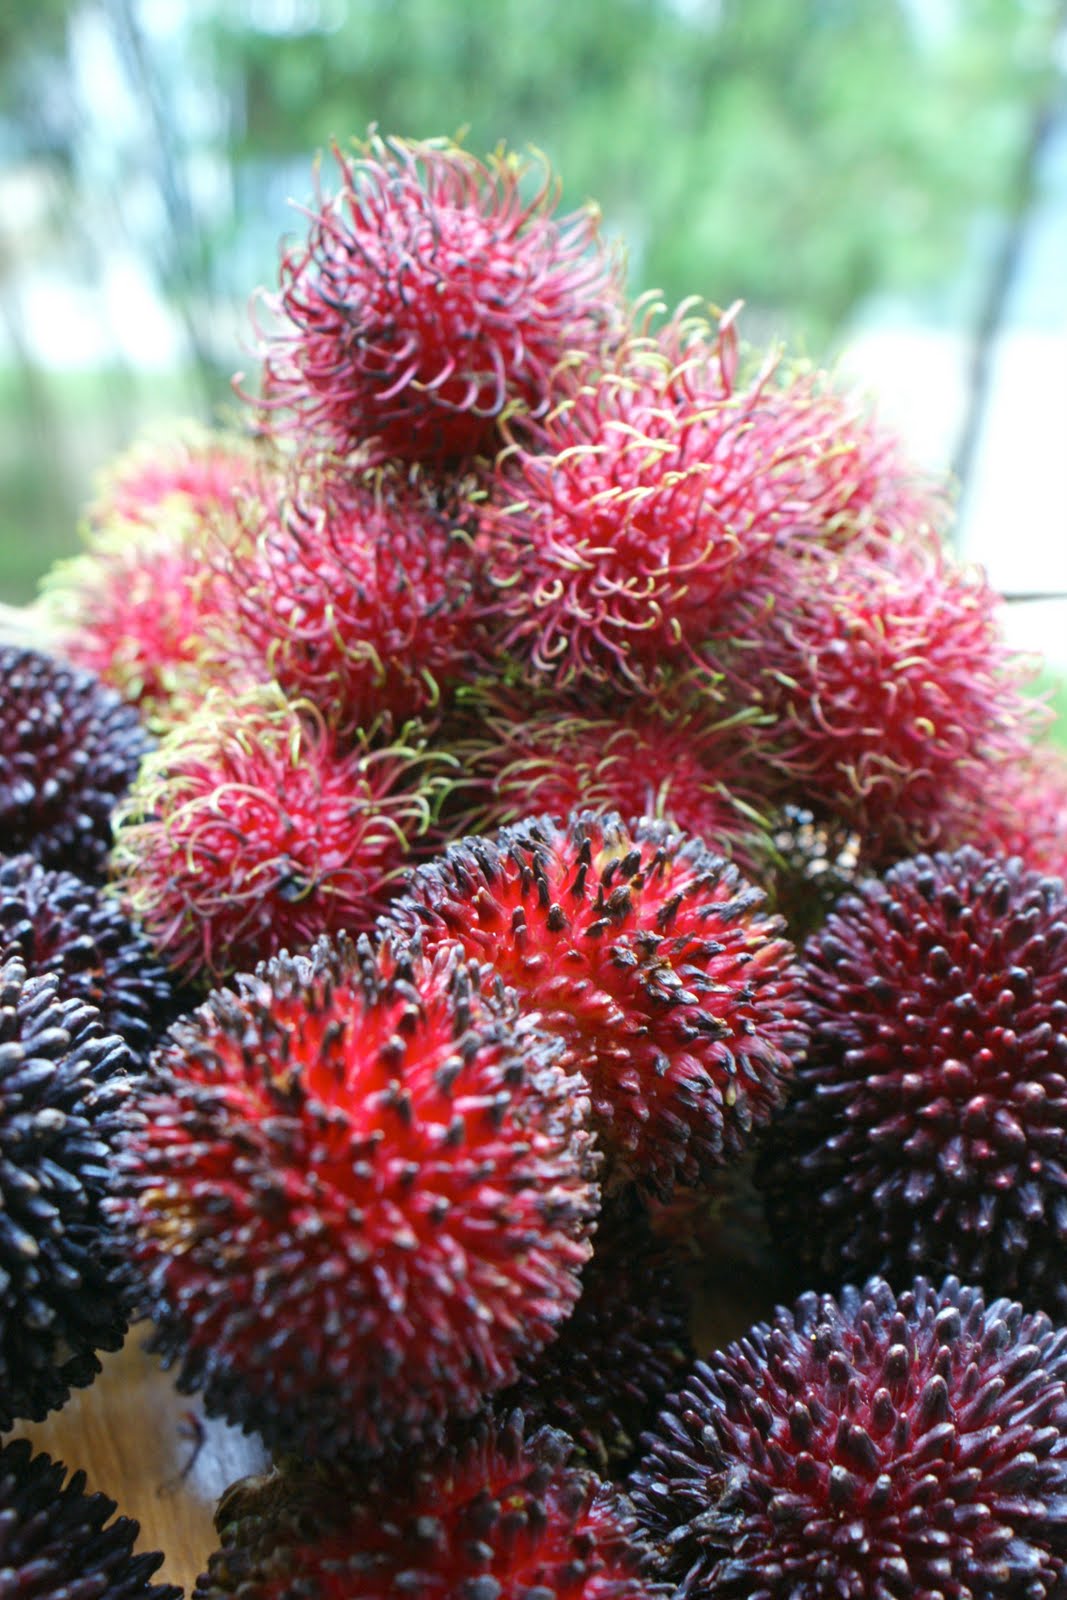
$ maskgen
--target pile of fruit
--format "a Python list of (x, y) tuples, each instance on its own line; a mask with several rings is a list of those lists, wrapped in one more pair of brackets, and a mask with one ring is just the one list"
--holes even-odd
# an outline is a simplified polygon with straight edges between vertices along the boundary
[[(1067, 769), (1046, 746), (1026, 663), (1003, 643), (996, 594), (943, 550), (950, 496), (912, 466), (863, 401), (807, 365), (742, 345), (737, 312), (628, 302), (593, 207), (560, 217), (557, 185), (535, 162), (373, 137), (337, 162), (258, 317), (262, 368), (241, 431), (175, 436), (121, 460), (87, 515), (84, 552), (49, 576), (27, 643), (0, 647), (0, 1419), (40, 1418), (91, 1379), (134, 1317), (153, 1321), (153, 1346), (209, 1411), (261, 1434), (277, 1466), (226, 1494), (199, 1600), (407, 1596), (407, 1600), (873, 1600), (1067, 1596)], [(169, 1598), (107, 1502), (16, 1441), (0, 1451), (0, 1591)], [(736, 1345), (694, 1360), (689, 1296), (730, 1292), (715, 1273), (722, 1234), (773, 1278), (783, 1307)]]

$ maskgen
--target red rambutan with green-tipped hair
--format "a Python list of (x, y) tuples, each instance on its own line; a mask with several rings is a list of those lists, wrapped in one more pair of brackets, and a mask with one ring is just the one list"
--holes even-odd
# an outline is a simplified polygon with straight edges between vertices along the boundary
[(841, 484), (842, 429), (825, 401), (806, 409), (775, 389), (775, 361), (740, 378), (734, 311), (724, 315), (716, 332), (684, 307), (658, 335), (635, 334), (607, 365), (576, 359), (569, 365), (567, 393), (543, 421), (527, 422), (497, 463), (480, 521), (491, 588), (484, 612), (501, 650), (514, 656), (534, 678), (562, 688), (589, 680), (641, 689), (660, 683), (666, 665), (693, 665), (705, 640), (718, 631), (729, 599), (756, 583), (780, 540), (790, 534), (809, 543), (841, 537), (855, 487)]
[(899, 1277), (915, 1270), (949, 1271), (1062, 1315), (1067, 1311), (1067, 1083), (1067, 888), (1060, 882), (966, 846), (955, 852), (910, 858), (847, 893), (804, 951), (803, 984), (811, 1044), (796, 1073), (793, 1097), (765, 1140), (758, 1173), (775, 1237), (789, 1258), (825, 1279), (876, 1271)]
[(1041, 709), (1022, 690), (1031, 665), (1008, 648), (1000, 635), (999, 599), (981, 575), (920, 547), (907, 547), (886, 560), (860, 548), (834, 556), (811, 548), (776, 562), (763, 585), (736, 607), (708, 659), (721, 670), (727, 701), (750, 716), (740, 733), (768, 791), (855, 829), (863, 858), (875, 865), (919, 848), (957, 840), (980, 822), (986, 794), (1001, 769), (1023, 757)]
[(636, 702), (624, 710), (555, 701), (548, 705), (504, 693), (489, 693), (471, 707), (472, 732), (451, 746), (464, 768), (470, 793), (471, 831), (487, 831), (537, 813), (561, 819), (576, 811), (616, 812), (629, 822), (645, 817), (665, 820), (752, 872), (751, 838), (759, 829), (757, 814), (745, 800), (731, 729), (717, 726), (712, 712), (666, 700)]
[(264, 342), (263, 405), (292, 412), (293, 426), (343, 454), (376, 440), (384, 457), (442, 463), (496, 449), (498, 419), (512, 404), (539, 415), (551, 401), (554, 368), (573, 349), (596, 351), (619, 327), (619, 269), (598, 241), (598, 214), (591, 206), (557, 219), (558, 186), (545, 166), (533, 197), (524, 198), (534, 165), (502, 150), (482, 162), (446, 140), (411, 142), (371, 136), (351, 158), (335, 147), (340, 188), (309, 211), (310, 234), (282, 257), (280, 291), (268, 302), (283, 322)]
[(102, 476), (98, 491), (87, 512), (92, 533), (112, 526), (117, 522), (155, 527), (168, 518), (196, 522), (230, 510), (236, 497), (246, 490), (256, 473), (258, 448), (251, 440), (237, 434), (212, 432), (189, 422), (173, 426), (168, 437), (141, 441), (117, 459)]
[(384, 469), (361, 477), (347, 464), (330, 457), (309, 457), (295, 463), (272, 504), (250, 502), (246, 542), (226, 552), (218, 581), (221, 592), (215, 647), (224, 668), (237, 657), (258, 677), (270, 676), (291, 697), (310, 700), (338, 735), (351, 735), (387, 714), (399, 721), (434, 710), (453, 681), (469, 673), (474, 643), (474, 559), (468, 542), (438, 506), (435, 494), (415, 476)]
[(695, 1183), (738, 1151), (781, 1102), (805, 1036), (793, 947), (783, 938), (780, 920), (763, 915), (764, 896), (727, 861), (665, 823), (582, 812), (563, 822), (538, 817), (490, 836), (466, 838), (411, 873), (386, 922), (431, 949), (458, 940), (469, 957), (491, 965), (566, 1043), (566, 1060), (588, 1083), (595, 1121), (616, 1176), (632, 1176), (651, 1188), (668, 1192), (676, 1182)]
[(986, 853), (1020, 857), (1028, 869), (1067, 880), (1067, 754), (1054, 745), (1035, 745), (1021, 761), (1001, 766), (986, 791), (984, 808), (974, 820), (968, 839)]
[(306, 957), (277, 956), (175, 1025), (153, 1059), (138, 1102), (143, 1118), (125, 1143), (117, 1211), (142, 1310), (157, 1323), (153, 1347), (181, 1365), (180, 1387), (202, 1390), (208, 1411), (260, 1431), (273, 1448), (325, 1454), (417, 1439), (453, 1415), (471, 1415), (486, 1396), (515, 1380), (518, 1361), (552, 1338), (573, 1307), (599, 1197), (586, 1099), (579, 1080), (558, 1068), (561, 1052), (489, 974), (467, 966), (453, 947), (424, 962), (398, 947), (322, 939)]
[(146, 763), (117, 817), (111, 870), (121, 897), (166, 963), (185, 978), (220, 977), (287, 948), (306, 946), (324, 931), (367, 929), (390, 897), (414, 840), (428, 830), (444, 777), (444, 762), (427, 749), (420, 736), (394, 742), (339, 744), (312, 706), (289, 702), (274, 685), (231, 698), (214, 691), (196, 714), (171, 732)]
[(643, 1530), (669, 1563), (679, 1597), (707, 1600), (995, 1600), (1060, 1600), (1067, 1582), (1067, 1331), (1007, 1300), (983, 1301), (980, 1292), (950, 1277), (937, 1289), (922, 1277), (899, 1295), (878, 1278), (838, 1296), (809, 1293), (697, 1367), (644, 1441), (648, 1453), (629, 1484)]
[(222, 1600), (239, 1594), (246, 1600), (284, 1600), (306, 1591), (327, 1600), (372, 1600), (400, 1594), (446, 1600), (666, 1600), (667, 1590), (647, 1575), (656, 1568), (655, 1556), (640, 1537), (630, 1503), (589, 1471), (569, 1464), (571, 1442), (551, 1427), (530, 1432), (519, 1410), (500, 1420), (484, 1420), (421, 1457), (354, 1472), (351, 1467), (291, 1466), (262, 1479), (238, 1483), (224, 1497), (215, 1520), (223, 1541), (194, 1592), (196, 1600)]

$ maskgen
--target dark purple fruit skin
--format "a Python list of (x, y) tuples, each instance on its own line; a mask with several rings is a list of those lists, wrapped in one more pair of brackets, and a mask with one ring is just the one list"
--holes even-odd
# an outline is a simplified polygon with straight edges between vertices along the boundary
[(111, 843), (111, 814), (126, 792), (151, 742), (134, 709), (92, 674), (32, 650), (0, 645), (0, 853), (14, 855), (27, 850), (45, 866), (70, 870), (89, 880), (101, 880), (105, 874)]
[(181, 1600), (181, 1590), (173, 1585), (152, 1585), (149, 1580), (165, 1558), (157, 1552), (134, 1555), (133, 1547), (139, 1532), (138, 1523), (124, 1516), (111, 1520), (117, 1506), (102, 1493), (85, 1494), (85, 1473), (77, 1472), (64, 1484), (66, 1468), (45, 1454), (33, 1455), (29, 1441), (18, 1439), (0, 1448), (0, 1591), (6, 1600), (142, 1600)]
[(530, 1421), (562, 1429), (574, 1440), (579, 1458), (603, 1476), (620, 1477), (633, 1465), (641, 1432), (652, 1424), (662, 1402), (683, 1378), (694, 1356), (689, 1333), (689, 1303), (678, 1273), (672, 1269), (668, 1248), (653, 1236), (643, 1206), (631, 1190), (606, 1203), (597, 1222), (593, 1256), (582, 1270), (582, 1293), (558, 1338), (525, 1363), (521, 1380), (504, 1394), (502, 1401), (520, 1407)]
[(810, 1294), (697, 1367), (644, 1442), (647, 1454), (629, 1484), (639, 1517), (678, 1579), (677, 1596), (725, 1600), (995, 1600), (1060, 1600), (1067, 1591), (1067, 1331), (1005, 1299), (984, 1303), (980, 1292), (949, 1278), (939, 1290), (922, 1278), (898, 1297), (881, 1278), (833, 1296)]
[(29, 854), (0, 859), (0, 959), (15, 955), (24, 962), (30, 975), (51, 971), (57, 978), (60, 997), (86, 1001), (99, 1011), (105, 1028), (120, 1035), (141, 1059), (170, 1018), (175, 1003), (169, 976), (141, 930), (128, 920), (115, 900), (70, 872), (46, 870)]
[(846, 895), (804, 952), (803, 984), (812, 1036), (807, 1058), (797, 1068), (794, 1096), (770, 1131), (758, 1172), (773, 1233), (786, 1259), (804, 1264), (808, 1282), (828, 1284), (875, 1271), (903, 1284), (917, 1271), (947, 1272), (1067, 1318), (1067, 891), (1062, 883), (966, 847), (953, 853), (914, 857)]
[(13, 959), (0, 964), (0, 1416), (0, 1428), (8, 1428), (16, 1417), (39, 1420), (66, 1401), (70, 1388), (89, 1384), (101, 1368), (95, 1352), (120, 1348), (127, 1325), (126, 1271), (102, 1206), (112, 1189), (118, 1139), (128, 1122), (131, 1054), (118, 1035), (104, 1033), (97, 1011), (80, 1001), (59, 999), (54, 975), (27, 977), (22, 963)]

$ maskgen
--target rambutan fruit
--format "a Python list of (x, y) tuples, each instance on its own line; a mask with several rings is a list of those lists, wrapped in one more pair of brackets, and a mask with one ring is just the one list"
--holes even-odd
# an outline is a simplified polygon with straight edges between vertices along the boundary
[(0, 644), (0, 854), (31, 853), (47, 867), (67, 868), (86, 878), (99, 878), (106, 869), (113, 809), (127, 790), (150, 743), (135, 711), (90, 673), (66, 666), (38, 651)]
[(198, 712), (170, 733), (147, 762), (117, 818), (112, 865), (120, 895), (168, 966), (185, 977), (222, 976), (282, 950), (304, 947), (325, 931), (367, 929), (390, 897), (413, 840), (429, 827), (443, 767), (418, 741), (374, 746), (362, 738), (352, 747), (339, 743), (310, 706), (289, 703), (274, 685), (231, 697), (212, 691)]
[(116, 460), (103, 476), (98, 491), (88, 510), (89, 529), (97, 531), (119, 524), (140, 524), (154, 528), (167, 521), (200, 522), (231, 511), (236, 498), (251, 485), (258, 469), (258, 449), (251, 440), (236, 434), (214, 433), (190, 422), (171, 427), (166, 439), (140, 441)]
[(586, 1098), (578, 1080), (558, 1069), (559, 1050), (499, 987), (449, 949), (429, 961), (412, 961), (398, 949), (321, 940), (307, 957), (278, 956), (177, 1023), (153, 1058), (139, 1103), (145, 1119), (127, 1141), (117, 1211), (145, 1311), (157, 1322), (154, 1348), (181, 1365), (179, 1388), (203, 1391), (206, 1409), (261, 1432), (271, 1447), (326, 1454), (418, 1437), (451, 1416), (471, 1414), (487, 1395), (515, 1380), (520, 1358), (552, 1338), (576, 1301), (598, 1197)]
[(603, 1475), (617, 1475), (631, 1466), (640, 1433), (652, 1423), (663, 1401), (683, 1380), (693, 1358), (688, 1329), (690, 1304), (665, 1246), (653, 1236), (643, 1208), (630, 1192), (606, 1204), (598, 1218), (592, 1258), (582, 1270), (581, 1297), (557, 1339), (524, 1364), (521, 1379), (502, 1399), (522, 1410), (528, 1420), (560, 1428), (575, 1442), (580, 1459)]
[(89, 1384), (100, 1368), (95, 1352), (120, 1348), (126, 1326), (122, 1270), (102, 1209), (111, 1188), (117, 1142), (128, 1116), (130, 1052), (119, 1037), (103, 1032), (97, 1011), (77, 999), (60, 999), (54, 974), (28, 977), (23, 962), (13, 958), (0, 961), (0, 1408), (0, 1428), (8, 1429), (16, 1416), (38, 1420), (67, 1400), (70, 1388)]
[(1025, 663), (1008, 649), (999, 635), (999, 600), (980, 575), (951, 566), (946, 559), (915, 547), (886, 563), (857, 548), (835, 559), (811, 548), (777, 566), (772, 583), (733, 613), (727, 638), (709, 650), (739, 708), (752, 716), (741, 730), (768, 790), (855, 829), (865, 858), (877, 863), (938, 842), (954, 842), (980, 811), (996, 770), (1023, 756), (1036, 708), (1020, 687)]
[(226, 655), (243, 654), (256, 677), (273, 679), (289, 696), (310, 700), (336, 732), (349, 735), (388, 714), (397, 722), (434, 710), (451, 681), (465, 674), (473, 643), (472, 558), (468, 544), (439, 508), (428, 487), (385, 470), (361, 478), (342, 462), (321, 458), (298, 463), (273, 506), (250, 505), (249, 550), (240, 548), (221, 579), (224, 597), (220, 639)]
[(1061, 882), (967, 848), (906, 860), (847, 895), (806, 947), (802, 974), (812, 1043), (797, 1071), (793, 1099), (773, 1128), (759, 1169), (776, 1237), (792, 1257), (835, 1281), (844, 1273), (948, 1271), (1060, 1313), (1067, 1313), (1067, 1277), (1063, 1266), (1067, 1232), (1067, 1088), (1067, 890)]
[(68, 872), (45, 870), (30, 854), (0, 859), (0, 958), (19, 956), (29, 974), (54, 973), (60, 998), (81, 1000), (95, 1007), (106, 1030), (120, 1035), (136, 1056), (144, 1052), (165, 1020), (173, 998), (167, 974), (140, 930), (125, 917), (115, 900)]
[(317, 198), (308, 237), (282, 257), (279, 294), (268, 303), (285, 321), (264, 346), (263, 405), (290, 409), (302, 435), (310, 434), (342, 454), (375, 438), (384, 457), (441, 464), (497, 448), (497, 420), (513, 404), (539, 415), (551, 402), (553, 369), (572, 350), (597, 351), (620, 323), (618, 265), (598, 242), (599, 215), (591, 206), (557, 220), (558, 188), (546, 166), (531, 199), (522, 198), (535, 169), (502, 149), (483, 163), (446, 141), (407, 142), (373, 136), (350, 158), (334, 147), (341, 185), (334, 196)]
[(538, 813), (561, 819), (578, 810), (616, 813), (631, 822), (643, 817), (667, 820), (752, 874), (753, 838), (760, 831), (753, 808), (742, 799), (743, 780), (736, 761), (730, 731), (717, 727), (711, 717), (683, 705), (676, 710), (646, 701), (610, 713), (557, 703), (530, 711), (528, 701), (497, 695), (484, 705), (473, 734), (453, 748), (475, 788), (473, 831), (487, 831)]
[(667, 1592), (645, 1576), (654, 1559), (636, 1532), (636, 1520), (627, 1500), (587, 1470), (567, 1464), (572, 1444), (563, 1434), (544, 1427), (525, 1438), (522, 1414), (517, 1412), (498, 1422), (484, 1421), (427, 1457), (392, 1461), (375, 1470), (305, 1464), (236, 1487), (225, 1496), (216, 1520), (223, 1541), (194, 1592), (195, 1600), (221, 1600), (239, 1594), (246, 1600), (287, 1600), (306, 1591), (327, 1600), (377, 1600), (385, 1595), (439, 1596), (457, 1600), (650, 1600)]
[(1022, 761), (999, 767), (986, 793), (984, 809), (973, 824), (970, 842), (986, 853), (1020, 857), (1027, 868), (1067, 880), (1067, 755), (1054, 745), (1034, 745)]
[(5, 1600), (146, 1600), (181, 1600), (182, 1590), (170, 1585), (154, 1585), (149, 1581), (165, 1559), (161, 1553), (133, 1554), (139, 1531), (138, 1523), (124, 1516), (113, 1519), (117, 1505), (101, 1493), (86, 1494), (86, 1475), (80, 1471), (67, 1478), (66, 1468), (43, 1453), (34, 1455), (28, 1440), (15, 1439), (0, 1447), (0, 1572)]
[(390, 913), (391, 924), (429, 949), (457, 940), (470, 958), (489, 964), (566, 1044), (566, 1059), (588, 1083), (596, 1123), (617, 1171), (657, 1190), (695, 1181), (742, 1149), (750, 1134), (779, 1105), (805, 1037), (792, 946), (780, 936), (780, 921), (762, 914), (763, 893), (745, 882), (731, 863), (662, 822), (645, 819), (628, 826), (617, 815), (582, 812), (562, 824), (546, 817), (453, 844), (437, 859), (415, 869)]
[(727, 323), (714, 341), (701, 324), (671, 341), (632, 338), (606, 370), (592, 361), (571, 363), (569, 394), (540, 422), (523, 421), (522, 435), (498, 460), (480, 520), (492, 591), (483, 610), (501, 650), (510, 653), (535, 677), (563, 690), (577, 682), (625, 683), (640, 690), (658, 682), (666, 665), (692, 665), (729, 597), (750, 585), (769, 558), (781, 530), (796, 517), (793, 463), (805, 446), (759, 425), (765, 379), (736, 387), (734, 334)]
[(1063, 1595), (1067, 1565), (1067, 1332), (1003, 1299), (986, 1304), (978, 1292), (949, 1277), (938, 1290), (921, 1278), (899, 1296), (877, 1277), (861, 1289), (846, 1287), (838, 1298), (808, 1293), (727, 1349), (700, 1363), (645, 1441), (648, 1455), (630, 1482), (639, 1517), (680, 1580), (674, 1594), (720, 1600), (883, 1600), (1014, 1597), (1047, 1600)]

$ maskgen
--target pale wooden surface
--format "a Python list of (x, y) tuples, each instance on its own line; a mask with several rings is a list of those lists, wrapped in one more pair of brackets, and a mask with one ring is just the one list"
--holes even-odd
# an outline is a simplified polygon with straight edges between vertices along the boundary
[[(236, 1479), (264, 1469), (269, 1459), (257, 1440), (219, 1422), (205, 1420), (197, 1398), (178, 1394), (171, 1379), (143, 1349), (145, 1329), (134, 1329), (120, 1353), (103, 1358), (103, 1373), (89, 1389), (76, 1391), (66, 1406), (41, 1424), (18, 1424), (10, 1437), (24, 1436), (72, 1469), (85, 1469), (89, 1487), (117, 1500), (119, 1511), (142, 1524), (138, 1550), (163, 1550), (166, 1560), (155, 1580), (180, 1584), (188, 1595), (217, 1542), (212, 1525), (214, 1507), (223, 1490)], [(721, 1263), (714, 1283), (705, 1283), (696, 1308), (694, 1334), (698, 1349), (706, 1351), (730, 1341), (770, 1310), (766, 1283), (741, 1264)]]

